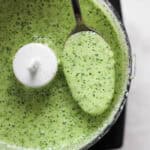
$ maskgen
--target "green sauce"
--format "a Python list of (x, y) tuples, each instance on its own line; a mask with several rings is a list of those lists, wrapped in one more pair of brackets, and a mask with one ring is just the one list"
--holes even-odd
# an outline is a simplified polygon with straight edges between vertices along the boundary
[[(71, 150), (78, 149), (82, 146), (88, 143), (102, 131), (112, 119), (121, 101), (117, 99), (122, 96), (126, 79), (127, 55), (127, 51), (124, 37), (121, 33), (118, 25), (114, 26), (116, 21), (112, 19), (111, 13), (107, 12), (107, 8), (101, 5), (99, 5), (93, 0), (80, 0), (84, 20), (87, 25), (95, 29), (105, 40), (110, 46), (113, 51), (116, 63), (115, 68), (115, 73), (118, 81), (115, 84), (115, 95), (110, 106), (104, 114), (94, 117), (84, 112), (79, 106), (72, 96), (62, 69), (61, 58), (65, 42), (75, 26), (75, 21), (70, 0), (23, 0), (25, 1), (17, 0), (0, 0), (0, 141), (9, 145), (15, 145), (19, 147), (32, 148), (62, 150)], [(47, 43), (52, 49), (54, 49), (57, 56), (60, 61), (58, 73), (53, 82), (44, 88), (36, 90), (28, 89), (19, 84), (13, 73), (12, 66), (12, 61), (15, 54), (20, 47), (31, 42)], [(0, 149), (7, 149), (5, 145), (1, 145)]]
[(73, 97), (79, 104), (84, 111), (92, 115), (99, 115), (105, 112), (106, 110), (110, 105), (113, 97), (115, 85), (115, 72), (113, 54), (110, 47), (109, 46), (99, 35), (93, 32), (88, 31), (85, 31), (74, 34), (66, 41), (65, 47), (63, 55), (63, 63), (65, 75), (72, 93)]

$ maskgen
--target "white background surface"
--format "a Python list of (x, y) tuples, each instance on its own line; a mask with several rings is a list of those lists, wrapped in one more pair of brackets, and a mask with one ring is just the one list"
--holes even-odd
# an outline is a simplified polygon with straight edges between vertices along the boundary
[(127, 120), (124, 147), (120, 150), (150, 150), (150, 0), (121, 0), (122, 4), (124, 19), (127, 31), (131, 42), (132, 50), (136, 55), (136, 77), (133, 82), (129, 98), (128, 105)]

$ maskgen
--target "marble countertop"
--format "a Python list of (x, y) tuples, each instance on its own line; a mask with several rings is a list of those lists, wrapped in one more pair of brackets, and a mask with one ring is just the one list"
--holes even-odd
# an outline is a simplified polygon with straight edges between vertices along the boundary
[(129, 97), (128, 104), (127, 119), (125, 135), (125, 142), (123, 148), (120, 150), (149, 150), (150, 144), (150, 0), (121, 0), (125, 25), (129, 36), (132, 48), (133, 53), (136, 54), (136, 76), (132, 84), (131, 91)]

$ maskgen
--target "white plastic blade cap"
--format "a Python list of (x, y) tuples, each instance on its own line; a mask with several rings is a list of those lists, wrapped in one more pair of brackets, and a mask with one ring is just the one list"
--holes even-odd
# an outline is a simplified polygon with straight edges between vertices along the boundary
[(25, 45), (19, 49), (14, 58), (13, 63), (13, 70), (16, 77), (22, 84), (28, 87), (35, 88), (43, 87), (44, 86), (48, 84), (53, 79), (56, 74), (58, 65), (56, 56), (52, 49), (50, 48), (46, 45), (38, 43), (31, 43), (26, 45)]

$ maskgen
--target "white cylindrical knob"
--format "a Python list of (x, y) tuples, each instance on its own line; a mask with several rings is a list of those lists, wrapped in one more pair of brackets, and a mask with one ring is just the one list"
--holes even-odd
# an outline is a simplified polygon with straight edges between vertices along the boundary
[(16, 77), (22, 84), (28, 87), (35, 88), (42, 87), (46, 85), (53, 79), (56, 74), (58, 65), (56, 56), (52, 49), (50, 48), (46, 45), (38, 43), (32, 43), (25, 45), (19, 49), (14, 58), (13, 63), (13, 70)]

